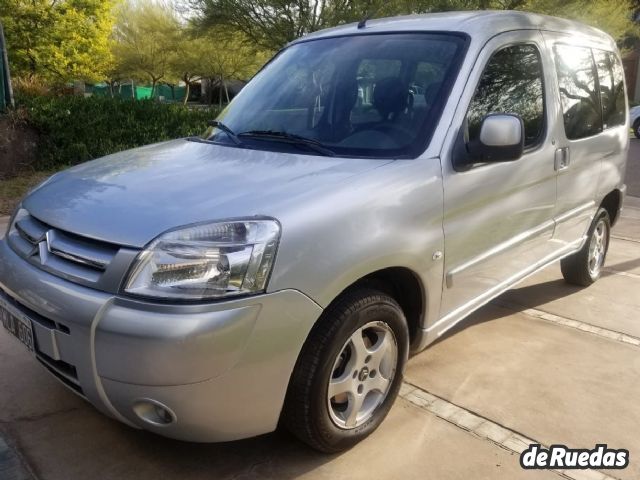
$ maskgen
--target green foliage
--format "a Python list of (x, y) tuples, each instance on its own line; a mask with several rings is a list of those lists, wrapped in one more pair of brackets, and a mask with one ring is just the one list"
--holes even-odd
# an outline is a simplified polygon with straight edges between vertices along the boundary
[[(184, 35), (179, 42), (177, 49), (171, 57), (169, 63), (169, 68), (173, 77), (181, 80), (187, 85), (196, 80), (206, 78), (219, 85), (231, 80), (248, 80), (270, 58), (271, 53), (260, 50), (251, 45), (241, 33), (227, 32), (221, 29), (211, 29), (204, 33), (191, 36)], [(184, 96), (185, 103), (188, 97), (188, 89)]]
[(112, 11), (115, 0), (0, 0), (0, 20), (4, 25), (12, 73), (16, 77), (39, 77), (51, 84), (61, 84), (75, 80), (98, 81), (102, 79), (111, 59), (108, 41), (113, 25)]
[(203, 29), (214, 27), (225, 27), (243, 34), (254, 44), (268, 50), (278, 50), (291, 41), (305, 34), (325, 28), (360, 19), (368, 12), (380, 12), (385, 5), (398, 3), (381, 0), (363, 0), (348, 2), (331, 0), (320, 2), (313, 0), (306, 0), (295, 2), (284, 2), (280, 0), (194, 0), (193, 4), (200, 13), (196, 23)]
[(442, 11), (495, 9), (502, 10), (516, 9), (564, 17), (590, 24), (606, 31), (618, 40), (630, 34), (637, 36), (637, 28), (632, 19), (632, 13), (637, 6), (637, 0), (406, 0), (357, 0), (346, 2), (342, 0), (284, 2), (280, 0), (191, 0), (198, 14), (196, 22), (201, 28), (225, 26), (243, 34), (255, 44), (267, 49), (276, 50), (300, 36), (325, 28), (360, 20), (366, 16), (381, 17), (417, 13), (429, 13)]
[(124, 80), (132, 78), (139, 81), (147, 82), (154, 87), (159, 83), (174, 85), (181, 81), (188, 84), (202, 78), (212, 79), (221, 83), (225, 80), (244, 80), (251, 77), (260, 66), (271, 56), (271, 52), (260, 51), (253, 45), (241, 33), (223, 28), (212, 28), (205, 31), (194, 31), (187, 22), (181, 20), (177, 12), (167, 4), (152, 2), (148, 0), (139, 0), (134, 3), (126, 3), (119, 9), (111, 47), (114, 60), (108, 73), (109, 83), (113, 85)]
[(108, 76), (112, 79), (131, 78), (149, 82), (154, 89), (157, 83), (161, 81), (174, 83), (178, 79), (172, 76), (170, 65), (171, 60), (179, 51), (179, 46), (184, 27), (179, 21), (174, 11), (164, 5), (147, 1), (142, 1), (134, 3), (125, 3), (119, 11), (111, 46), (114, 60)]
[(608, 33), (616, 40), (620, 40), (626, 36), (638, 36), (638, 25), (634, 23), (632, 17), (633, 5), (631, 0), (576, 0), (561, 2), (554, 0), (526, 0), (521, 9), (577, 20), (603, 30)]
[(216, 117), (218, 112), (214, 109), (190, 109), (181, 105), (159, 103), (151, 100), (136, 101), (105, 97), (93, 97), (87, 98), (67, 96), (63, 97), (40, 97), (25, 99), (19, 99), (20, 107), (27, 110), (26, 120), (41, 134), (36, 168), (53, 169), (75, 164), (123, 150), (166, 140), (199, 134), (207, 129), (207, 121)]
[(272, 53), (256, 47), (249, 42), (245, 36), (237, 32), (229, 32), (224, 29), (211, 29), (204, 35), (198, 38), (196, 46), (200, 76), (211, 78), (246, 80), (252, 77), (259, 68), (270, 58)]

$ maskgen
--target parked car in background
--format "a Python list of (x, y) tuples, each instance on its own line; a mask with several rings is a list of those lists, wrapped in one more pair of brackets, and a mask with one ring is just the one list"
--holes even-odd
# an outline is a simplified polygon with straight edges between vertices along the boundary
[(533, 273), (559, 260), (566, 281), (586, 287), (599, 279), (607, 252), (611, 225), (617, 220), (626, 189), (623, 179), (629, 143), (629, 120), (621, 61), (614, 40), (599, 30), (561, 19), (524, 13), (487, 11), (429, 15), (369, 21), (314, 33), (287, 46), (242, 90), (204, 136), (168, 142), (120, 153), (60, 172), (30, 193), (14, 214), (0, 249), (0, 315), (4, 324), (55, 377), (102, 412), (129, 425), (179, 439), (204, 442), (233, 440), (271, 432), (281, 423), (318, 451), (344, 451), (374, 431), (387, 415), (399, 391), (409, 353), (421, 351), (478, 308)]
[(640, 105), (630, 108), (630, 124), (636, 137), (636, 138), (640, 138)]

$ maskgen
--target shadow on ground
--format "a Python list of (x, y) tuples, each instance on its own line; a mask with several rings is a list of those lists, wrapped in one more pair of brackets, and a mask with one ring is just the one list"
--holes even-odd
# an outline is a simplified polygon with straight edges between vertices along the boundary
[(135, 430), (99, 414), (91, 407), (84, 404), (70, 410), (53, 414), (49, 418), (23, 419), (0, 428), (6, 438), (14, 439), (11, 446), (25, 455), (26, 463), (30, 465), (36, 478), (58, 479), (97, 478), (113, 480), (127, 478), (144, 479), (207, 479), (230, 478), (237, 479), (263, 477), (283, 479), (297, 478), (335, 459), (340, 455), (324, 455), (316, 452), (299, 442), (285, 431), (279, 431), (251, 439), (219, 444), (203, 444), (182, 442)]

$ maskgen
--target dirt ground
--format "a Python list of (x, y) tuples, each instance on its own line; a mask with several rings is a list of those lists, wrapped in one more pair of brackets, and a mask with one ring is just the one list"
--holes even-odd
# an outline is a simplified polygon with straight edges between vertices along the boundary
[(10, 115), (0, 115), (0, 179), (10, 178), (23, 171), (29, 171), (29, 167), (35, 162), (38, 137), (37, 133), (22, 122), (18, 113)]

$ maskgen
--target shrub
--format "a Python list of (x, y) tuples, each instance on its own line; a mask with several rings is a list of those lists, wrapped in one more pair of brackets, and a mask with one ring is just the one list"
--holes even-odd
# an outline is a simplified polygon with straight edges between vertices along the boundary
[(165, 104), (150, 100), (138, 101), (106, 97), (49, 96), (19, 98), (19, 105), (27, 110), (27, 122), (39, 132), (40, 136), (36, 165), (39, 169), (55, 169), (79, 163), (123, 150), (153, 143), (202, 133), (207, 127), (207, 121), (217, 117), (217, 109), (201, 108), (193, 109), (177, 104)]
[(16, 96), (43, 96), (51, 94), (51, 88), (37, 76), (29, 77), (23, 77), (20, 76), (12, 78), (12, 84), (14, 92)]

